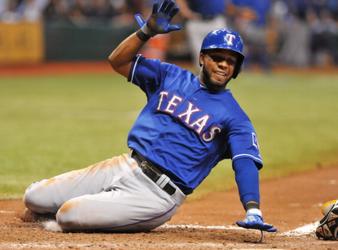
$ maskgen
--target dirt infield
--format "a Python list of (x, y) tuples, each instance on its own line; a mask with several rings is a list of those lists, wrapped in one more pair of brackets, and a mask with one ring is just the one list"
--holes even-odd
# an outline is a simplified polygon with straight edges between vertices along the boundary
[[(318, 169), (305, 173), (294, 175), (289, 177), (265, 181), (261, 184), (262, 202), (262, 208), (266, 221), (278, 227), (279, 233), (265, 234), (263, 243), (257, 243), (260, 237), (260, 232), (252, 230), (242, 230), (233, 225), (235, 221), (243, 217), (244, 213), (238, 199), (237, 190), (213, 193), (198, 200), (188, 200), (168, 224), (149, 233), (125, 234), (93, 233), (63, 233), (46, 231), (41, 223), (34, 223), (22, 222), (21, 217), (25, 208), (20, 200), (0, 200), (0, 228), (1, 232), (0, 249), (134, 249), (308, 249), (338, 249), (338, 241), (325, 241), (317, 240), (313, 233), (314, 223), (322, 217), (319, 208), (321, 203), (329, 200), (338, 198), (338, 167), (331, 167)], [(302, 229), (298, 229), (306, 224)]]

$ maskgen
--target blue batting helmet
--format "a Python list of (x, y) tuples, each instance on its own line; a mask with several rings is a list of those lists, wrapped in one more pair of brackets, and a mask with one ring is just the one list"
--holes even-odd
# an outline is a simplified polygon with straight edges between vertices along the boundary
[(234, 71), (233, 78), (236, 78), (239, 73), (241, 69), (242, 64), (244, 60), (244, 56), (243, 51), (244, 47), (242, 39), (238, 33), (234, 31), (233, 31), (223, 28), (224, 29), (219, 29), (212, 31), (206, 35), (202, 43), (201, 50), (201, 52), (206, 51), (204, 50), (221, 49), (229, 50), (235, 52), (238, 56), (237, 63)]

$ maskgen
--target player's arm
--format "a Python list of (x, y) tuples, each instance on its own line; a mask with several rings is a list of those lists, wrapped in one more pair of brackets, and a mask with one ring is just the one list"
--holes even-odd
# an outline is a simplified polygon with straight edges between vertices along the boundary
[(241, 158), (233, 161), (233, 166), (235, 173), (236, 182), (238, 187), (239, 192), (241, 201), (246, 211), (246, 218), (242, 221), (238, 221), (237, 224), (242, 227), (250, 229), (256, 229), (264, 231), (272, 232), (276, 232), (278, 230), (272, 225), (268, 224), (264, 222), (261, 210), (260, 209), (259, 179), (259, 175), (258, 170), (255, 163), (252, 159), (248, 158)]
[(139, 13), (135, 15), (136, 20), (141, 28), (136, 32), (124, 40), (120, 44), (117, 48), (113, 50), (108, 59), (111, 65), (117, 72), (126, 77), (128, 77), (132, 62), (134, 58), (139, 51), (148, 39), (158, 34), (162, 34), (181, 29), (181, 26), (172, 24), (170, 22), (174, 16), (178, 13), (179, 9), (174, 1), (175, 0), (164, 0), (160, 6), (159, 5), (157, 0), (154, 0), (153, 6), (152, 13), (149, 18), (145, 21)]
[(233, 161), (233, 168), (235, 173), (235, 177), (238, 188), (240, 199), (245, 210), (252, 208), (259, 208), (260, 201), (259, 180), (259, 173), (257, 168), (253, 160), (249, 158), (240, 158)]
[(126, 77), (128, 77), (132, 63), (133, 59), (145, 43), (146, 41), (140, 39), (136, 32), (135, 32), (120, 43), (111, 53), (108, 58), (108, 60), (113, 69), (120, 74)]

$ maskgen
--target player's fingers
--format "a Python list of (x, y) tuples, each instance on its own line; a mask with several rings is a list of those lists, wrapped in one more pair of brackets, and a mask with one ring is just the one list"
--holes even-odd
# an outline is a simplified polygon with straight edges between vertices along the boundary
[(172, 25), (169, 25), (168, 31), (174, 31), (179, 30), (183, 27), (180, 25), (174, 24), (170, 24)]
[(247, 228), (247, 224), (245, 222), (241, 221), (237, 221), (236, 224), (241, 227), (246, 228)]
[(170, 13), (175, 6), (175, 3), (171, 1), (169, 1), (167, 6), (165, 10), (164, 11), (165, 14), (170, 15)]
[(168, 5), (170, 0), (164, 0), (161, 5), (159, 9), (159, 12), (165, 13), (165, 11)]
[(158, 0), (154, 0), (152, 12), (152, 14), (154, 14), (158, 12), (158, 3), (159, 5)]
[(268, 224), (264, 224), (264, 229), (261, 229), (268, 232), (277, 232), (277, 228), (276, 228), (272, 225)]
[(145, 23), (145, 21), (141, 15), (142, 14), (135, 14), (134, 17), (140, 27), (142, 27)]
[(178, 13), (179, 9), (180, 8), (176, 7), (172, 9), (169, 14), (170, 18), (174, 17), (177, 13)]
[(278, 231), (277, 228), (273, 227), (265, 231), (270, 232), (277, 232)]
[(236, 224), (241, 227), (248, 229), (255, 229), (270, 232), (277, 232), (277, 229), (272, 225), (264, 223), (265, 224), (257, 223), (247, 223), (243, 221), (237, 221)]

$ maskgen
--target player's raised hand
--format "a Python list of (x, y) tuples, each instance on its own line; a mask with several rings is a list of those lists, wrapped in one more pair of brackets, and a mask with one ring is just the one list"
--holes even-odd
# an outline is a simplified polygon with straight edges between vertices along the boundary
[(173, 17), (178, 13), (179, 9), (174, 0), (164, 0), (160, 6), (158, 0), (154, 0), (153, 6), (152, 13), (149, 18), (145, 21), (140, 14), (135, 14), (135, 18), (144, 34), (151, 36), (154, 36), (158, 34), (162, 34), (181, 29), (181, 25), (175, 24), (170, 23)]
[(249, 209), (246, 214), (246, 216), (244, 220), (242, 221), (237, 221), (236, 224), (241, 227), (248, 229), (255, 229), (263, 231), (272, 232), (276, 232), (277, 230), (274, 226), (269, 224), (265, 223), (264, 222), (261, 211), (258, 209)]

